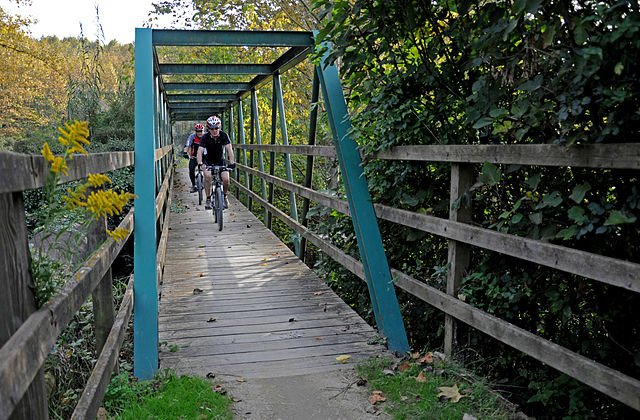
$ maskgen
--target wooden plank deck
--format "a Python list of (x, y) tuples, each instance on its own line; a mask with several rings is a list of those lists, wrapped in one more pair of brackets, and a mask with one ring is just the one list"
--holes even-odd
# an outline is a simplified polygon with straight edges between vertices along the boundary
[(225, 226), (221, 233), (214, 227), (212, 213), (197, 205), (197, 194), (188, 194), (186, 170), (178, 170), (173, 201), (186, 210), (181, 213), (172, 213), (164, 278), (161, 290), (159, 325), (161, 346), (160, 367), (173, 369), (178, 374), (206, 375), (211, 372), (218, 376), (241, 376), (247, 378), (271, 378), (332, 371), (346, 366), (335, 361), (338, 355), (351, 355), (350, 364), (385, 351), (381, 345), (368, 343), (377, 338), (376, 332), (348, 306), (236, 199), (230, 196), (231, 208), (225, 211)]

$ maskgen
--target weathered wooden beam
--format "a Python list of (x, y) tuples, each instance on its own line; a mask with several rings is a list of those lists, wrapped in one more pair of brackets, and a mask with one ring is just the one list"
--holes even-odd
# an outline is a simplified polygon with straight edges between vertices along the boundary
[[(0, 177), (3, 181), (0, 185), (0, 193), (7, 192), (21, 191), (43, 187), (49, 172), (49, 168), (43, 156), (22, 154), (7, 152), (0, 152)], [(134, 153), (131, 151), (121, 152), (99, 153), (87, 155), (73, 155), (73, 159), (68, 161), (68, 176), (62, 176), (60, 183), (63, 183), (84, 178), (91, 173), (102, 173), (129, 166), (134, 165)]]
[[(449, 220), (466, 223), (470, 222), (472, 217), (471, 198), (469, 198), (468, 203), (462, 202), (462, 198), (469, 190), (474, 182), (474, 173), (473, 166), (469, 164), (464, 164), (452, 163), (451, 168), (450, 203)], [(446, 290), (448, 295), (456, 297), (463, 277), (467, 269), (470, 261), (471, 249), (468, 245), (454, 240), (448, 240), (448, 262), (447, 283)], [(456, 327), (454, 319), (450, 315), (445, 315), (445, 325), (444, 352), (447, 356), (451, 356), (455, 340), (455, 333)]]
[[(564, 271), (640, 293), (640, 279), (637, 275), (640, 270), (640, 264), (630, 262), (527, 238), (502, 233), (462, 223), (378, 204), (375, 204), (376, 215), (382, 219), (417, 229), (449, 239), (490, 250)], [(262, 174), (239, 164), (239, 168), (299, 194), (323, 205), (349, 215), (345, 201), (314, 191), (266, 174)]]
[(261, 150), (271, 152), (295, 154), (301, 155), (326, 157), (334, 159), (336, 158), (335, 147), (331, 146), (303, 145), (278, 145), (264, 144), (262, 145), (236, 145), (236, 148), (248, 150)]
[(111, 378), (111, 374), (116, 366), (118, 356), (124, 340), (133, 307), (133, 275), (131, 275), (117, 315), (107, 338), (81, 396), (70, 419), (91, 419), (95, 418), (102, 401), (105, 392)]
[[(29, 316), (16, 332), (0, 349), (0, 411), (0, 418), (6, 418), (11, 413), (26, 391), (41, 367), (60, 333), (67, 325), (112, 264), (122, 248), (127, 238), (119, 242), (109, 238), (73, 275), (56, 296), (55, 296), (43, 307)], [(119, 226), (133, 231), (133, 211), (132, 209)]]
[(480, 331), (542, 362), (635, 409), (640, 411), (640, 381), (569, 350), (563, 347), (471, 306), (399, 271), (393, 270), (394, 280), (396, 285), (433, 306)]
[(528, 165), (566, 166), (620, 169), (640, 169), (640, 143), (621, 143), (619, 144), (583, 144), (567, 146), (539, 144), (523, 145), (420, 145), (396, 146), (388, 150), (374, 153), (368, 158), (381, 159), (424, 161), (471, 163), (519, 164)]
[[(35, 288), (31, 274), (31, 259), (28, 243), (28, 236), (24, 212), (23, 196), (21, 192), (0, 193), (0, 291), (0, 347), (0, 363), (4, 362), (4, 349), (22, 351), (22, 349), (13, 349), (11, 343), (24, 324), (36, 310), (36, 305), (34, 293)], [(15, 379), (10, 372), (0, 381), (0, 419), (7, 419), (13, 414), (13, 419), (48, 419), (48, 410), (43, 371), (37, 364), (28, 379), (17, 385)], [(29, 363), (25, 359), (22, 363)]]

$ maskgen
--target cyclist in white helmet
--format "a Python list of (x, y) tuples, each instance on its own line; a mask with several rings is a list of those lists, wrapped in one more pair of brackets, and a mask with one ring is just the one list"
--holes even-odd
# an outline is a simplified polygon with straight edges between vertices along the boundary
[[(199, 165), (203, 164), (220, 166), (224, 166), (223, 150), (226, 150), (227, 157), (229, 161), (228, 168), (235, 168), (235, 162), (234, 155), (230, 139), (227, 133), (221, 130), (221, 120), (216, 116), (212, 116), (207, 119), (206, 123), (207, 133), (205, 133), (198, 148), (197, 161)], [(204, 174), (204, 183), (206, 195), (205, 209), (211, 209), (211, 182), (212, 178), (211, 171), (205, 169)], [(226, 171), (221, 173), (224, 195), (224, 208), (228, 208), (229, 204), (227, 196), (229, 188), (229, 175)]]

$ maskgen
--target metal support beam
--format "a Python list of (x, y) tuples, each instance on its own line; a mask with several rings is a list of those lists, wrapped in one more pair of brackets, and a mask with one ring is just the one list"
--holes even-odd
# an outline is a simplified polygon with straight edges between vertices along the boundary
[[(252, 121), (255, 126), (256, 144), (262, 144), (258, 105), (257, 98), (257, 94), (255, 90), (252, 90), (251, 101)], [(258, 155), (258, 163), (260, 172), (264, 172), (264, 165), (263, 152), (259, 150)], [(262, 179), (261, 187), (262, 197), (263, 199), (267, 200), (266, 180)], [(264, 217), (266, 222), (268, 212), (266, 208), (264, 210), (265, 214)]]
[(212, 101), (217, 102), (223, 102), (237, 100), (237, 96), (234, 94), (170, 94), (166, 96), (169, 103), (178, 103), (186, 101), (189, 102), (208, 102)]
[(181, 91), (247, 91), (251, 89), (251, 83), (233, 82), (204, 82), (200, 83), (192, 82), (174, 82), (172, 83), (164, 83), (164, 86), (167, 91), (173, 93)]
[(154, 91), (156, 86), (153, 64), (152, 29), (136, 28), (135, 59), (135, 156), (136, 168), (134, 181), (136, 198), (134, 204), (136, 214), (134, 228), (134, 271), (135, 275), (134, 290), (134, 375), (143, 380), (152, 378), (158, 369), (158, 300), (156, 270), (156, 223), (155, 210), (156, 178), (154, 161), (156, 124)]
[(161, 74), (203, 74), (226, 75), (241, 75), (248, 74), (269, 75), (275, 70), (271, 65), (267, 64), (191, 64), (169, 63), (167, 64), (161, 64), (158, 66)]
[[(311, 107), (308, 137), (308, 144), (311, 146), (315, 145), (316, 139), (318, 109), (319, 89), (319, 80), (316, 72), (314, 72), (312, 87)], [(304, 186), (307, 188), (311, 188), (312, 184), (314, 155), (308, 155), (307, 157)], [(308, 224), (307, 215), (309, 210), (310, 200), (304, 197), (301, 218), (302, 225), (306, 227)], [(300, 258), (304, 261), (306, 252), (306, 239), (301, 237), (301, 254)]]
[[(238, 101), (238, 129), (239, 143), (244, 145), (246, 142), (244, 126), (244, 122), (243, 105), (242, 101)], [(243, 161), (243, 165), (247, 167), (247, 161), (246, 150), (242, 150)], [(245, 187), (249, 190), (248, 174), (246, 172), (244, 173)], [(248, 195), (245, 203), (248, 207)]]
[(161, 45), (168, 46), (239, 46), (262, 47), (280, 47), (305, 46), (309, 47), (314, 45), (313, 36), (311, 32), (291, 31), (244, 31), (222, 30), (159, 30), (157, 29), (153, 31), (153, 45), (157, 46)]
[[(278, 73), (274, 75), (274, 88), (276, 95), (280, 120), (280, 126), (283, 145), (289, 145), (288, 136), (282, 91), (280, 74)], [(290, 215), (293, 220), (298, 221), (297, 207), (295, 193), (291, 192), (289, 193), (290, 205)], [(293, 183), (293, 179), (290, 154), (286, 153), (284, 154), (285, 162), (285, 168), (287, 180)], [(296, 255), (301, 259), (300, 248), (300, 236), (298, 233), (294, 233), (294, 244)]]
[[(275, 80), (273, 80), (272, 85), (271, 117), (271, 139), (270, 144), (274, 145), (276, 144), (277, 124), (277, 103), (275, 85)], [(269, 174), (273, 176), (275, 173), (275, 152), (271, 150), (270, 154), (270, 165)], [(274, 187), (273, 183), (269, 183), (268, 190), (268, 203), (273, 205)], [(270, 230), (272, 230), (272, 214), (269, 210), (267, 214), (266, 227)]]
[(316, 70), (319, 78), (333, 136), (341, 172), (344, 180), (351, 215), (374, 313), (380, 333), (388, 339), (389, 350), (404, 352), (410, 350), (392, 279), (383, 246), (376, 216), (361, 165), (361, 159), (356, 143), (350, 136), (351, 124), (342, 88), (336, 67), (327, 62), (328, 50)]

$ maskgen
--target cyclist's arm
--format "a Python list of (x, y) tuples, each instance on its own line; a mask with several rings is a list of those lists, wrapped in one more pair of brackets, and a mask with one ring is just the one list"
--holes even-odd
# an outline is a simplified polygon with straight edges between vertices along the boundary
[(226, 150), (229, 161), (230, 164), (234, 164), (235, 162), (233, 150), (231, 143), (230, 143), (225, 146), (226, 148)]
[(194, 137), (195, 139), (195, 134), (192, 134), (188, 136), (186, 142), (185, 140), (184, 153), (186, 153), (188, 152), (190, 147), (193, 143)]
[(203, 163), (203, 154), (204, 146), (203, 148), (201, 144), (201, 147), (198, 148), (197, 155), (197, 164), (200, 165)]

